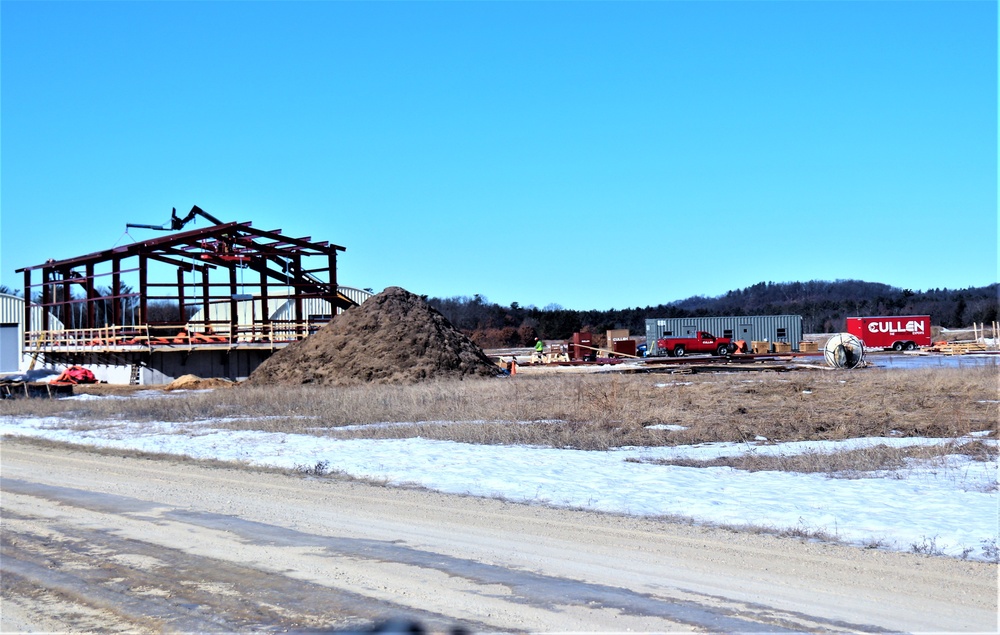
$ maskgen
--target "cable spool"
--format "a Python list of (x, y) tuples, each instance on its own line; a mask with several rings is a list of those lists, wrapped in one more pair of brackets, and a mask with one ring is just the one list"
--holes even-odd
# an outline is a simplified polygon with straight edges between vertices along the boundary
[(864, 365), (865, 350), (863, 342), (857, 337), (848, 333), (840, 333), (832, 336), (827, 342), (824, 348), (824, 356), (828, 365), (835, 368), (853, 369)]

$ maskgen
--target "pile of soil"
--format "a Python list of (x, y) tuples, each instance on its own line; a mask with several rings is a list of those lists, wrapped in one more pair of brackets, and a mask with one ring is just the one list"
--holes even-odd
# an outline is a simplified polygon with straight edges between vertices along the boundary
[(428, 380), (494, 377), (501, 372), (478, 346), (458, 330), (440, 313), (418, 296), (399, 287), (390, 287), (359, 305), (349, 309), (309, 337), (280, 350), (255, 370), (245, 383), (252, 385), (290, 385), (307, 384), (346, 386), (368, 383), (391, 384), (410, 384)]
[(236, 384), (229, 380), (221, 378), (211, 378), (205, 379), (192, 374), (185, 374), (163, 387), (163, 391), (182, 390), (200, 390), (234, 386)]

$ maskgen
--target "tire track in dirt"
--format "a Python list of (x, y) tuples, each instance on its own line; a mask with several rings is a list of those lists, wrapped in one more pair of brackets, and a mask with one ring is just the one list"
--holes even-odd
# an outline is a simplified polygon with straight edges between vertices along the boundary
[[(29, 528), (19, 533), (18, 528), (37, 521), (14, 513), (7, 514), (4, 547), (5, 569), (40, 586), (49, 586), (87, 600), (91, 606), (113, 606), (134, 620), (138, 615), (153, 620), (163, 628), (180, 631), (243, 630), (262, 623), (283, 628), (356, 628), (379, 621), (379, 615), (419, 622), (438, 632), (452, 626), (478, 631), (494, 629), (495, 625), (445, 620), (440, 616), (338, 588), (295, 579), (259, 568), (190, 554), (179, 549), (115, 535), (121, 530), (78, 528), (68, 525), (64, 515), (47, 521), (49, 536), (33, 535)], [(191, 532), (204, 528), (242, 544), (252, 544), (276, 552), (284, 549), (312, 551), (313, 556), (337, 561), (345, 559), (367, 562), (366, 568), (376, 570), (378, 563), (441, 572), (450, 580), (463, 579), (475, 590), (482, 589), (481, 603), (491, 595), (522, 608), (546, 611), (570, 606), (637, 617), (666, 619), (675, 624), (718, 632), (792, 632), (807, 619), (742, 606), (743, 617), (729, 609), (704, 606), (696, 601), (659, 598), (626, 589), (527, 572), (416, 549), (393, 542), (317, 535), (220, 514), (165, 508), (127, 497), (83, 491), (75, 488), (42, 485), (18, 479), (5, 479), (3, 486), (9, 500), (19, 497), (56, 504), (62, 510), (86, 510), (98, 515), (139, 517), (159, 523), (170, 522)], [(34, 543), (34, 549), (14, 548), (12, 533), (18, 546)], [(824, 624), (849, 631), (856, 625)], [(102, 562), (97, 568), (86, 563)]]
[[(574, 630), (845, 631), (914, 630), (985, 631), (996, 626), (996, 566), (866, 551), (633, 519), (333, 481), (198, 466), (190, 463), (119, 458), (63, 448), (41, 448), (3, 440), (3, 603), (47, 620), (44, 630), (156, 631), (163, 630), (306, 630), (368, 626), (391, 616), (415, 619), (440, 631), (458, 625), (474, 631)], [(43, 597), (61, 597), (60, 612), (47, 616), (37, 600)]]
[[(435, 632), (457, 627), (482, 631), (484, 624), (464, 623), (342, 590), (295, 579), (282, 574), (195, 555), (143, 541), (119, 538), (109, 531), (85, 529), (48, 522), (44, 534), (33, 531), (40, 519), (5, 512), (5, 530), (0, 545), (2, 549), (5, 596), (31, 593), (31, 589), (47, 589), (69, 602), (91, 608), (87, 613), (105, 612), (110, 621), (132, 626), (128, 630), (163, 632), (245, 632), (266, 625), (269, 630), (361, 630), (389, 615), (405, 621), (419, 622)], [(73, 617), (73, 611), (66, 611), (71, 621), (67, 630), (91, 630), (92, 623)]]

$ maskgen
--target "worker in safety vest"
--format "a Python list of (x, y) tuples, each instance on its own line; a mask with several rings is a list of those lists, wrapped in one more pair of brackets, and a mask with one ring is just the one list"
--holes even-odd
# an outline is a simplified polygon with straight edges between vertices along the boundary
[(535, 351), (538, 355), (542, 355), (544, 352), (544, 342), (538, 338), (535, 338)]

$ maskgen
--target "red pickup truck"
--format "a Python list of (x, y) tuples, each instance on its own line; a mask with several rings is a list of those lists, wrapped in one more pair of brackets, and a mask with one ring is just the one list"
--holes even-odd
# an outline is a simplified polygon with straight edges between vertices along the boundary
[(722, 356), (729, 355), (736, 349), (730, 338), (716, 337), (709, 333), (699, 331), (692, 337), (672, 337), (657, 339), (658, 354), (680, 357), (690, 353), (707, 353)]

